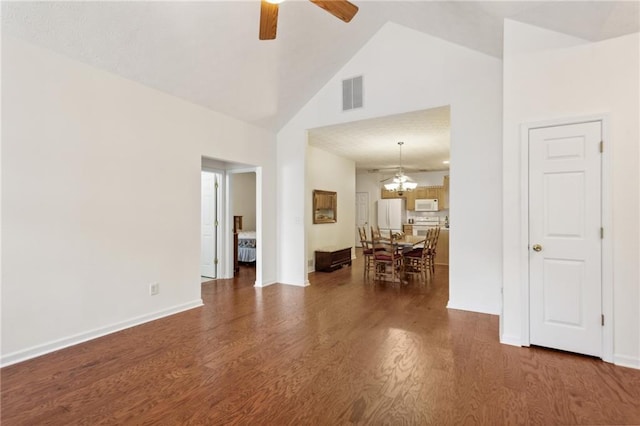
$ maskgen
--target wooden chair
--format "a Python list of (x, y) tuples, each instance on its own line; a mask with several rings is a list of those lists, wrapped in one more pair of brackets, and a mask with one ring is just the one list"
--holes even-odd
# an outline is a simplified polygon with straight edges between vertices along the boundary
[(364, 259), (364, 277), (365, 279), (369, 278), (370, 271), (375, 271), (374, 264), (373, 254), (374, 252), (373, 248), (373, 244), (371, 240), (367, 240), (366, 231), (366, 227), (358, 228), (359, 235), (361, 243)]
[(404, 253), (405, 273), (411, 275), (419, 275), (420, 278), (426, 281), (429, 273), (433, 273), (433, 258), (431, 254), (433, 241), (436, 236), (436, 228), (427, 231), (426, 237), (422, 247), (416, 247), (408, 252)]
[(433, 274), (435, 274), (435, 264), (436, 250), (440, 232), (440, 227), (436, 227), (438, 228), (434, 228), (434, 230), (431, 243), (430, 242), (429, 252), (431, 272)]
[(376, 226), (372, 225), (371, 228), (371, 233), (372, 241), (376, 240), (381, 238), (380, 229)]
[(385, 238), (374, 239), (373, 246), (373, 255), (375, 271), (375, 278), (385, 280), (386, 277), (390, 276), (392, 283), (396, 281), (401, 282), (404, 273), (403, 260), (403, 255), (398, 250), (397, 244), (390, 240)]
[(393, 239), (393, 234), (391, 230), (389, 230), (388, 235), (382, 235), (382, 233), (379, 228), (379, 227), (375, 226), (371, 226), (371, 233), (372, 241), (376, 241), (374, 240), (379, 239), (390, 241), (394, 240)]

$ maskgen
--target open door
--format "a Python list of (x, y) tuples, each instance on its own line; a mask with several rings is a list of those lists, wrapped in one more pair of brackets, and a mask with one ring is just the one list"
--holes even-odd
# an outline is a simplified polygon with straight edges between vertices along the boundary
[(217, 253), (218, 225), (219, 223), (217, 215), (218, 209), (220, 175), (214, 172), (202, 171), (201, 174), (201, 276), (214, 279), (217, 278), (217, 268), (218, 262)]

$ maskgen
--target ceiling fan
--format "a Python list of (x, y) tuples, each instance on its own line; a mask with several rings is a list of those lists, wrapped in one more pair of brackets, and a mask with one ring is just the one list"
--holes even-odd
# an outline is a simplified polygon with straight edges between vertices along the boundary
[[(276, 38), (278, 13), (279, 4), (284, 0), (261, 0), (260, 30), (259, 35), (259, 40), (271, 40)], [(308, 0), (345, 22), (349, 23), (358, 11), (358, 7), (346, 0)]]

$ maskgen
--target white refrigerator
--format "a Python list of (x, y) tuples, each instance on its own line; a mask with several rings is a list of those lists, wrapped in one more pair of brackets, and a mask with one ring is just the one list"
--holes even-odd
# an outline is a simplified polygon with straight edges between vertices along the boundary
[(393, 232), (402, 232), (403, 225), (406, 221), (406, 200), (398, 198), (399, 199), (384, 199), (378, 200), (378, 209), (377, 224), (381, 231), (391, 230)]

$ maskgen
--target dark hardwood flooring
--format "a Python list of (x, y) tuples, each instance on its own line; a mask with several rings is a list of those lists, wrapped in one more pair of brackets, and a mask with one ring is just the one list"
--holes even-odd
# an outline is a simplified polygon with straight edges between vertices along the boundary
[(447, 269), (438, 266), (435, 279), (425, 285), (415, 281), (403, 286), (363, 281), (361, 259), (352, 266), (330, 273), (313, 273), (307, 288), (276, 285), (261, 289), (252, 288), (255, 269), (243, 267), (238, 278), (201, 284), (205, 306), (1, 369), (1, 425), (129, 425), (204, 425), (227, 424), (278, 425), (401, 424), (417, 425), (640, 424), (640, 371), (614, 366), (596, 359), (539, 348), (516, 348), (498, 343), (498, 317), (445, 309), (448, 298)]

